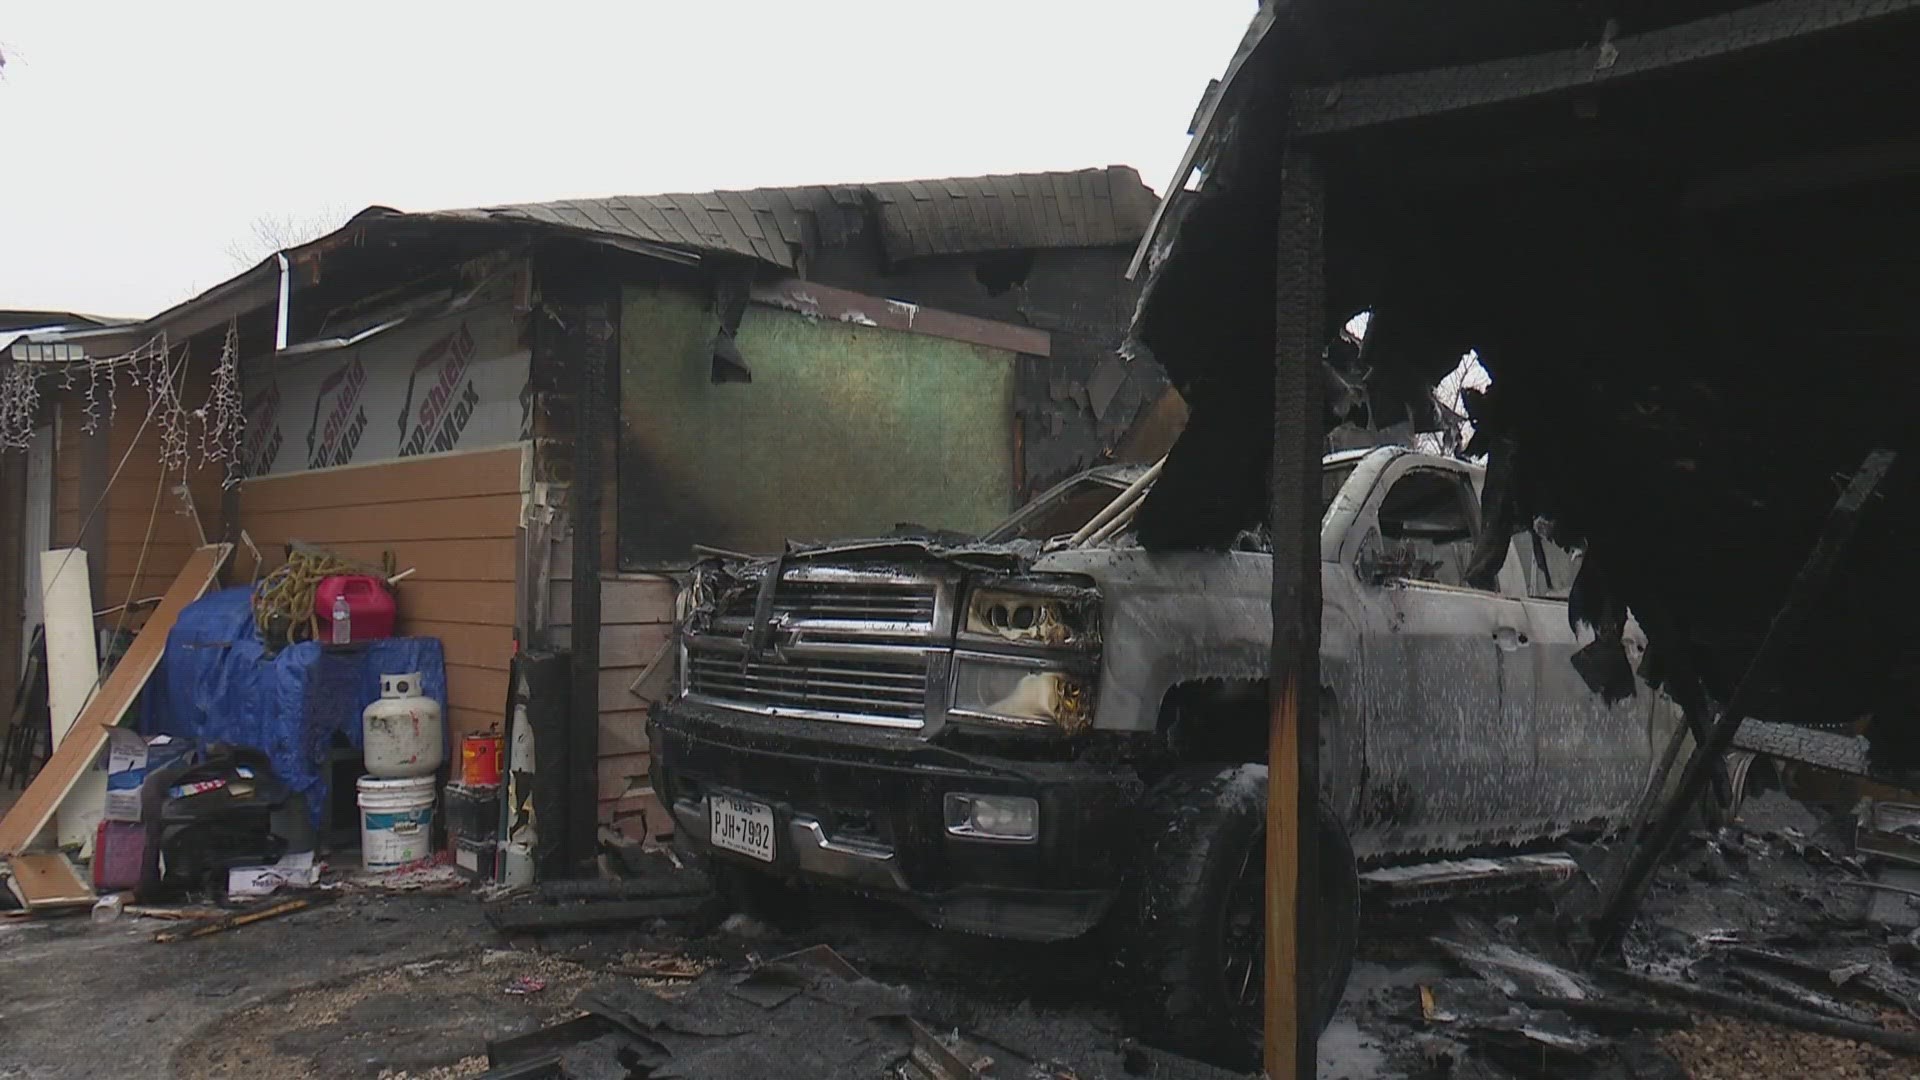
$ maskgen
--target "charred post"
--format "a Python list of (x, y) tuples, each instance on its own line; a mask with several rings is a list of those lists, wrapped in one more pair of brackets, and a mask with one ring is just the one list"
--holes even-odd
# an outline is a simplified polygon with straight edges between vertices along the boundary
[(568, 778), (565, 859), (571, 873), (590, 867), (597, 853), (599, 691), (603, 545), (602, 531), (608, 407), (617, 397), (611, 390), (614, 366), (608, 352), (617, 346), (618, 299), (588, 294), (551, 305), (561, 322), (558, 347), (578, 375), (577, 436), (573, 447), (574, 473), (569, 497), (573, 546), (571, 589), (572, 619), (570, 701), (567, 746)]
[(1270, 731), (1266, 853), (1265, 1062), (1267, 1075), (1275, 1079), (1314, 1077), (1317, 1069), (1318, 985), (1315, 951), (1317, 908), (1319, 757), (1318, 703), (1321, 605), (1320, 558), (1321, 482), (1324, 429), (1321, 351), (1326, 338), (1323, 238), (1324, 190), (1316, 162), (1305, 151), (1289, 149), (1282, 168), (1276, 252), (1274, 402), (1270, 516), (1273, 548), (1272, 713)]

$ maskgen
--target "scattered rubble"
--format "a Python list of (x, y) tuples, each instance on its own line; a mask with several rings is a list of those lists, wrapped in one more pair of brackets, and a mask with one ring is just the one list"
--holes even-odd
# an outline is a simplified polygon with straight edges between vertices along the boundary
[[(461, 1078), (496, 1074), (513, 1059), (547, 1061), (547, 1076), (750, 1075), (777, 1062), (779, 1075), (1087, 1079), (1141, 1076), (1218, 1079), (1231, 1075), (1131, 1039), (1117, 1015), (1127, 987), (1103, 982), (1104, 958), (1065, 944), (1035, 948), (935, 933), (857, 905), (814, 904), (821, 921), (805, 931), (722, 917), (704, 876), (662, 864), (634, 878), (547, 885), (474, 909), (516, 945), (413, 963), (238, 1009), (182, 1048), (174, 1063), (179, 1076)], [(1878, 915), (1884, 875), (1899, 862), (1855, 847), (1856, 825), (1887, 820), (1868, 807), (1821, 812), (1772, 789), (1750, 797), (1732, 825), (1688, 834), (1657, 876), (1617, 958), (1585, 967), (1583, 917), (1620, 844), (1570, 845), (1570, 859), (1546, 860), (1534, 891), (1437, 900), (1426, 882), (1379, 881), (1369, 892), (1353, 986), (1322, 1042), (1322, 1080), (1585, 1078), (1600, 1080), (1710, 1080), (1739, 1076), (1910, 1077), (1920, 1069), (1920, 930)], [(251, 952), (292, 924), (264, 917), (282, 905), (382, 902), (367, 881), (274, 897), (204, 922), (175, 919), (161, 933), (178, 940), (206, 926), (261, 925), (245, 937)], [(114, 930), (71, 918), (39, 924), (82, 937)], [(122, 918), (210, 914), (207, 910), (129, 906)], [(180, 941), (166, 952), (192, 957), (219, 946)], [(1478, 871), (1469, 859), (1446, 876), (1470, 882)], [(407, 885), (438, 868), (416, 867), (398, 876)], [(216, 997), (235, 991), (212, 985), (192, 992)]]
[[(344, 1080), (385, 1075), (390, 1080), (483, 1075), (486, 1041), (527, 1033), (575, 1014), (576, 999), (597, 981), (612, 981), (576, 963), (532, 953), (506, 953), (510, 974), (488, 954), (469, 951), (442, 958), (410, 963), (324, 985), (307, 988), (226, 1017), (184, 1045), (174, 1059), (174, 1075), (197, 1080)], [(500, 992), (505, 977), (543, 983), (542, 992), (516, 995)]]
[(596, 986), (574, 1002), (588, 1014), (528, 1035), (489, 1045), (492, 1076), (555, 1076), (573, 1080), (658, 1076), (692, 1079), (756, 1076), (904, 1078), (908, 1080), (1086, 1080), (1137, 1075), (1183, 1080), (1224, 1080), (1232, 1074), (1129, 1040), (1116, 1031), (1094, 1032), (1074, 1022), (1008, 1009), (963, 1028), (925, 1019), (927, 1004), (916, 990), (871, 980), (829, 947), (816, 946), (768, 960), (708, 969), (686, 984), (663, 988), (635, 984)]
[(1809, 1075), (1908, 1078), (1920, 1069), (1920, 934), (1874, 918), (1866, 888), (1877, 868), (1861, 861), (1852, 847), (1852, 812), (1820, 812), (1774, 789), (1748, 798), (1738, 820), (1720, 830), (1689, 834), (1656, 877), (1617, 960), (1582, 966), (1585, 920), (1617, 844), (1574, 848), (1583, 870), (1550, 894), (1374, 911), (1363, 928), (1363, 964), (1342, 1010), (1384, 1052), (1390, 1065), (1375, 1076), (1691, 1078)]

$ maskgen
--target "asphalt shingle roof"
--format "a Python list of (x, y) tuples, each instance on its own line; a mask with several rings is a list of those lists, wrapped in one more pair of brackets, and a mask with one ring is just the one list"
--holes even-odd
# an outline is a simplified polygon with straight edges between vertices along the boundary
[(894, 262), (929, 256), (974, 254), (988, 251), (1131, 245), (1142, 237), (1158, 200), (1132, 167), (1112, 166), (1102, 169), (846, 185), (830, 185), (579, 199), (435, 212), (419, 216), (529, 224), (628, 239), (700, 253), (732, 255), (793, 269), (797, 255), (809, 249), (809, 220), (825, 212), (866, 210), (875, 217), (886, 256)]

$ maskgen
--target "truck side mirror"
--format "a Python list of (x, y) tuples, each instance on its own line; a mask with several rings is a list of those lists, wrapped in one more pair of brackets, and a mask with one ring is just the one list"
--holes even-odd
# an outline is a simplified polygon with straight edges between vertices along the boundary
[(1401, 575), (1400, 570), (1391, 560), (1385, 559), (1377, 546), (1371, 545), (1362, 548), (1355, 560), (1355, 572), (1365, 584), (1372, 586), (1381, 586)]
[(1354, 560), (1354, 569), (1357, 577), (1365, 584), (1377, 587), (1405, 574), (1405, 569), (1398, 560), (1391, 558), (1386, 551), (1378, 528), (1369, 527)]

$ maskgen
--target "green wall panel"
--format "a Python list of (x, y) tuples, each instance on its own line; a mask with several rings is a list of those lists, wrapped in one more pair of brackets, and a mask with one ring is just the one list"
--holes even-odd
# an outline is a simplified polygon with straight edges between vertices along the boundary
[(694, 542), (753, 552), (774, 551), (784, 539), (819, 540), (886, 533), (901, 521), (974, 533), (1005, 517), (1011, 501), (1014, 356), (1010, 352), (749, 305), (736, 338), (753, 375), (750, 383), (712, 383), (710, 356), (718, 321), (707, 299), (669, 290), (634, 288), (625, 294), (621, 325), (620, 551), (624, 565), (685, 561)]

